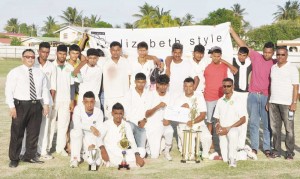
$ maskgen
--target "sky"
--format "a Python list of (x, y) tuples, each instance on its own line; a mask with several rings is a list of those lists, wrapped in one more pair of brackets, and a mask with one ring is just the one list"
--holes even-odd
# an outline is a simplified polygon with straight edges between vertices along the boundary
[(18, 18), (19, 22), (24, 22), (28, 24), (36, 24), (39, 29), (44, 26), (44, 22), (49, 15), (53, 16), (58, 23), (63, 23), (62, 19), (59, 17), (67, 7), (75, 7), (80, 11), (82, 11), (84, 16), (89, 16), (92, 14), (96, 14), (101, 17), (101, 20), (111, 23), (113, 26), (117, 25), (121, 25), (122, 27), (125, 22), (133, 23), (137, 19), (131, 16), (134, 14), (139, 13), (139, 6), (142, 6), (146, 2), (153, 6), (158, 6), (166, 11), (171, 10), (171, 16), (182, 17), (188, 13), (192, 14), (195, 18), (196, 23), (207, 17), (209, 12), (211, 12), (220, 8), (225, 8), (230, 9), (234, 3), (238, 3), (245, 9), (247, 14), (244, 16), (245, 20), (249, 21), (252, 27), (258, 27), (262, 25), (271, 24), (273, 21), (273, 13), (277, 11), (277, 5), (283, 6), (287, 0), (208, 0), (151, 0), (147, 1), (139, 0), (0, 0), (0, 32), (4, 31), (4, 27), (8, 19), (13, 18)]

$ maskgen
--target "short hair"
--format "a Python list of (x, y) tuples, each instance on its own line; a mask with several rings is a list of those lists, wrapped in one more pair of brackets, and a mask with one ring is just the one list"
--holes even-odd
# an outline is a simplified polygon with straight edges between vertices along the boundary
[(161, 84), (169, 84), (170, 80), (169, 76), (165, 74), (161, 75), (159, 75), (156, 81), (156, 83)]
[(117, 103), (113, 105), (112, 110), (123, 110), (124, 112), (124, 108), (122, 104), (118, 103)]
[(193, 78), (191, 77), (189, 77), (185, 79), (184, 82), (184, 83), (188, 83), (192, 82), (194, 85), (195, 82)]
[(194, 52), (198, 52), (204, 54), (205, 48), (203, 45), (199, 44), (194, 47)]
[(230, 78), (224, 78), (222, 82), (231, 82), (233, 85), (233, 80)]
[(87, 91), (83, 96), (83, 98), (94, 98), (95, 100), (95, 96), (93, 92), (91, 91)]
[(34, 54), (36, 53), (31, 49), (26, 49), (22, 52), (22, 56), (27, 52), (32, 52)]
[(138, 43), (137, 48), (138, 49), (142, 48), (146, 48), (148, 51), (148, 44), (146, 42), (142, 41), (143, 42)]
[(217, 53), (218, 53), (222, 54), (222, 50), (221, 47), (217, 46), (213, 46), (208, 52), (208, 54)]
[(183, 48), (183, 45), (179, 43), (174, 43), (172, 46), (172, 52), (176, 49), (180, 49), (182, 52)]
[(120, 42), (114, 41), (112, 43), (111, 41), (110, 48), (117, 46), (120, 46), (118, 47), (122, 48), (122, 46)]
[(273, 42), (269, 42), (265, 43), (263, 48), (272, 48), (274, 51), (275, 47), (275, 46)]
[(87, 50), (87, 56), (92, 56), (92, 55), (100, 57), (99, 51), (98, 50), (94, 48), (91, 48)]
[(45, 48), (50, 49), (50, 43), (46, 42), (41, 42), (39, 45), (39, 51), (41, 48)]
[(68, 50), (67, 46), (62, 44), (62, 45), (57, 46), (57, 52), (60, 51), (67, 52)]
[(240, 47), (238, 51), (239, 53), (243, 54), (247, 54), (248, 56), (249, 52), (249, 49), (246, 47)]
[(69, 52), (72, 51), (76, 51), (81, 52), (81, 50), (79, 46), (75, 44), (73, 44), (69, 46)]
[(135, 76), (135, 80), (146, 80), (146, 75), (143, 73), (137, 73)]
[(288, 52), (288, 50), (286, 46), (277, 46), (276, 50), (286, 50), (284, 51)]
[(104, 57), (105, 55), (103, 51), (100, 49), (98, 48), (96, 49), (99, 53), (99, 57)]

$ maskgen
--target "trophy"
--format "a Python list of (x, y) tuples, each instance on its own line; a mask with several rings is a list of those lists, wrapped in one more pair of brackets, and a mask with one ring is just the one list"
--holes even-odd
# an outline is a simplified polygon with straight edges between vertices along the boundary
[(99, 150), (97, 149), (91, 149), (93, 150), (89, 150), (89, 158), (88, 162), (89, 164), (89, 169), (90, 171), (94, 171), (98, 170), (100, 163), (100, 159)]
[[(192, 100), (192, 106), (190, 110), (189, 117), (190, 118), (192, 122), (192, 126), (188, 129), (183, 130), (183, 139), (182, 154), (182, 158), (181, 162), (184, 163), (200, 163), (200, 159), (202, 159), (202, 153), (201, 149), (202, 149), (200, 141), (200, 130), (194, 130), (193, 127), (194, 121), (197, 116), (198, 113), (197, 108), (197, 99), (195, 98), (193, 99)], [(195, 144), (195, 145), (193, 149), (193, 143)], [(195, 139), (192, 138), (195, 136)]]
[(122, 133), (122, 137), (120, 141), (119, 142), (119, 146), (122, 150), (122, 154), (123, 158), (121, 164), (119, 164), (118, 170), (122, 169), (126, 169), (129, 170), (130, 168), (128, 163), (127, 165), (126, 158), (126, 150), (130, 147), (130, 143), (126, 136), (126, 132), (124, 124), (121, 126), (120, 133)]

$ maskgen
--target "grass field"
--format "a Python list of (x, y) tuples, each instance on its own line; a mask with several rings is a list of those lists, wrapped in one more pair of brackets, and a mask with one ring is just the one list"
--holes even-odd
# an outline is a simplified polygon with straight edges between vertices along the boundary
[[(88, 178), (158, 178), (215, 178), (300, 178), (300, 146), (300, 138), (299, 140), (300, 128), (299, 120), (300, 112), (299, 106), (295, 119), (296, 150), (295, 151), (296, 155), (294, 161), (286, 161), (283, 157), (279, 159), (267, 159), (260, 150), (259, 152), (257, 161), (250, 160), (246, 161), (238, 161), (238, 168), (229, 168), (226, 163), (219, 161), (213, 161), (205, 160), (199, 164), (181, 164), (178, 150), (174, 148), (171, 153), (174, 158), (172, 162), (167, 161), (161, 156), (158, 160), (146, 159), (146, 165), (142, 168), (134, 168), (129, 171), (119, 171), (115, 168), (101, 168), (96, 172), (87, 171), (88, 165), (84, 163), (79, 166), (81, 167), (75, 169), (69, 168), (69, 157), (63, 157), (55, 155), (53, 160), (47, 161), (43, 164), (30, 164), (21, 162), (18, 168), (12, 169), (8, 167), (9, 160), (8, 155), (10, 132), (10, 128), (11, 120), (8, 115), (8, 108), (4, 101), (5, 97), (4, 96), (5, 78), (8, 71), (15, 66), (21, 64), (20, 60), (0, 60), (0, 117), (1, 121), (0, 126), (0, 178), (81, 178), (79, 179)], [(283, 141), (282, 143), (283, 150), (285, 149)], [(284, 135), (281, 139), (284, 140)]]

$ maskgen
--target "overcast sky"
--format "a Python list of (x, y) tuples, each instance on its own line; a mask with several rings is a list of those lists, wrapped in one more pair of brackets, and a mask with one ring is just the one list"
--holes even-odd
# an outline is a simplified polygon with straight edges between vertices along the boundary
[(101, 20), (109, 22), (114, 26), (119, 25), (123, 26), (124, 22), (133, 22), (137, 19), (131, 16), (133, 14), (138, 13), (138, 6), (142, 6), (146, 2), (153, 6), (157, 5), (165, 10), (171, 10), (171, 16), (183, 17), (187, 13), (192, 14), (197, 22), (207, 17), (208, 13), (220, 8), (225, 8), (229, 9), (233, 4), (238, 3), (246, 10), (245, 18), (254, 28), (266, 24), (271, 24), (273, 21), (273, 13), (277, 11), (277, 5), (283, 6), (287, 0), (208, 0), (152, 0), (148, 1), (136, 0), (0, 0), (0, 5), (1, 9), (0, 16), (0, 32), (4, 31), (4, 27), (8, 19), (13, 18), (18, 18), (19, 22), (25, 22), (29, 24), (35, 23), (40, 29), (43, 26), (47, 16), (51, 15), (60, 23), (64, 22), (58, 17), (68, 6), (75, 7), (79, 10), (83, 11), (83, 15), (88, 16), (92, 14), (96, 14), (101, 16)]

